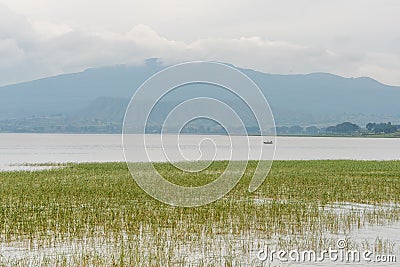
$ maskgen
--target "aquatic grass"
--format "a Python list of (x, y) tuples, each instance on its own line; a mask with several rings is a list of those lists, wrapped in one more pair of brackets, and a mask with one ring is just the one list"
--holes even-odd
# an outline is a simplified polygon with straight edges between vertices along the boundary
[[(382, 225), (400, 221), (399, 195), (400, 189), (400, 161), (275, 161), (269, 175), (263, 185), (254, 193), (248, 193), (248, 186), (257, 163), (250, 162), (244, 176), (235, 188), (223, 198), (209, 205), (196, 208), (183, 208), (167, 206), (151, 198), (137, 186), (124, 163), (101, 163), (63, 164), (64, 168), (33, 172), (0, 172), (0, 246), (20, 247), (29, 251), (28, 255), (9, 258), (0, 257), (0, 263), (22, 265), (32, 260), (44, 265), (68, 266), (83, 263), (88, 265), (119, 266), (140, 265), (151, 266), (180, 265), (213, 266), (246, 264), (255, 258), (255, 253), (267, 243), (286, 248), (326, 248), (326, 244), (334, 244), (335, 236), (346, 236), (354, 230), (371, 225)], [(212, 181), (223, 171), (228, 162), (215, 162), (202, 173), (185, 173), (166, 163), (158, 163), (154, 166), (173, 183), (196, 186)], [(363, 207), (345, 210), (329, 209), (336, 203), (370, 204), (373, 208)], [(135, 164), (135, 175), (147, 175), (143, 164)], [(386, 249), (392, 247), (390, 241), (375, 242)]]

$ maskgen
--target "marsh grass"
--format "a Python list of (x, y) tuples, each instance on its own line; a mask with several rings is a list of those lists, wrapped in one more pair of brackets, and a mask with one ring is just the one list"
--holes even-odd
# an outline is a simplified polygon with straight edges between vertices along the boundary
[[(255, 259), (256, 252), (267, 243), (283, 248), (319, 249), (335, 243), (337, 236), (346, 236), (355, 229), (373, 225), (384, 225), (400, 221), (400, 161), (275, 161), (269, 175), (263, 185), (253, 194), (247, 190), (256, 162), (250, 162), (244, 176), (235, 188), (223, 198), (209, 205), (196, 208), (183, 208), (167, 206), (151, 198), (140, 189), (132, 178), (125, 163), (106, 163), (62, 164), (63, 168), (32, 172), (0, 172), (0, 242), (3, 249), (0, 253), (0, 264), (23, 265), (31, 263), (52, 266), (86, 265), (143, 266), (193, 265), (198, 266), (247, 265)], [(215, 162), (202, 173), (185, 173), (166, 163), (158, 163), (154, 166), (173, 183), (188, 186), (198, 186), (216, 179), (223, 171), (228, 162)], [(328, 208), (337, 203), (359, 203), (373, 206), (368, 208), (349, 209), (344, 212)], [(384, 250), (395, 247), (389, 240), (376, 242)], [(148, 175), (139, 162), (135, 167), (135, 175)], [(6, 252), (21, 249), (21, 253)]]

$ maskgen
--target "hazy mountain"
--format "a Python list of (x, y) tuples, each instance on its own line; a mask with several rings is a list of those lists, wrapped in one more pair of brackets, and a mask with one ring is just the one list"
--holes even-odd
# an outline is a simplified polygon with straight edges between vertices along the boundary
[(121, 121), (124, 116), (129, 100), (128, 98), (99, 97), (89, 104), (89, 105), (69, 116), (70, 119), (75, 120), (88, 120), (95, 119), (104, 121), (117, 122)]
[[(380, 83), (370, 78), (347, 78), (325, 73), (316, 73), (304, 75), (282, 75), (268, 74), (247, 69), (238, 68), (254, 80), (261, 89), (271, 105), (277, 124), (304, 125), (310, 124), (325, 125), (349, 120), (353, 122), (363, 124), (369, 121), (380, 121), (391, 120), (395, 122), (400, 121), (400, 87), (388, 86)], [(163, 68), (155, 59), (149, 59), (145, 64), (138, 66), (118, 66), (89, 69), (79, 73), (66, 74), (33, 81), (0, 87), (0, 119), (21, 118), (36, 116), (48, 116), (52, 114), (62, 114), (72, 119), (80, 119), (84, 120), (97, 119), (116, 122), (121, 122), (127, 105), (136, 88), (152, 75)], [(213, 96), (238, 107), (242, 115), (251, 119), (248, 108), (232, 95), (225, 92), (221, 93), (212, 86), (202, 85), (193, 85), (191, 89), (183, 90), (167, 96), (161, 105), (160, 110), (168, 110), (181, 100), (197, 96)], [(155, 115), (155, 121), (161, 120), (162, 116)]]
[(115, 97), (130, 98), (135, 89), (146, 79), (151, 75), (163, 68), (150, 60), (145, 65), (133, 67), (118, 66), (94, 69), (88, 69), (79, 73), (66, 74), (17, 84), (0, 87), (0, 116), (5, 113), (25, 116), (31, 114), (64, 113), (71, 113), (83, 108), (99, 97)]

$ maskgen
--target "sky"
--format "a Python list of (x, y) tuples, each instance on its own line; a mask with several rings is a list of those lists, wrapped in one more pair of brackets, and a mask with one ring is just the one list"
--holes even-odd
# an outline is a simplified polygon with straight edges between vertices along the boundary
[(146, 58), (159, 58), (165, 65), (194, 60), (208, 60), (224, 62), (269, 73), (287, 74), (327, 72), (347, 77), (369, 76), (385, 84), (400, 86), (400, 0), (333, 0), (329, 1), (311, 0), (165, 0), (116, 0), (112, 1), (96, 0), (0, 0), (0, 86), (65, 73), (78, 72), (90, 67), (110, 66), (120, 64), (142, 64)]

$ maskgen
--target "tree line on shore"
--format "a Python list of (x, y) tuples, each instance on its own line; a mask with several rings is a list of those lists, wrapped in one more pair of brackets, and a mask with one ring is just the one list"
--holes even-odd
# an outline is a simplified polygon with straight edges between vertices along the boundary
[(277, 134), (284, 135), (347, 135), (359, 135), (363, 134), (367, 135), (378, 134), (390, 134), (400, 132), (400, 125), (395, 125), (390, 122), (384, 123), (377, 123), (373, 122), (369, 123), (363, 128), (356, 124), (349, 122), (344, 122), (336, 125), (320, 128), (313, 126), (304, 127), (300, 126), (282, 126), (276, 127)]

